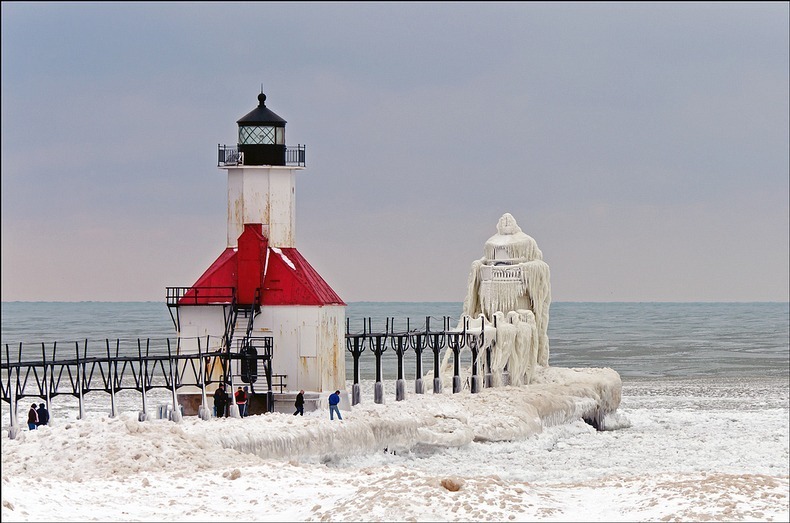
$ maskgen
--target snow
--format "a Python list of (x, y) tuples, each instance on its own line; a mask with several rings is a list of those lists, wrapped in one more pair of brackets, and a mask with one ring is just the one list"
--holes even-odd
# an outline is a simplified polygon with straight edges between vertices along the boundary
[[(330, 421), (326, 408), (300, 416), (280, 413), (205, 421), (188, 415), (179, 423), (163, 420), (139, 422), (133, 404), (114, 419), (94, 409), (81, 421), (71, 409), (53, 411), (53, 425), (34, 431), (23, 430), (15, 441), (2, 434), (2, 521), (528, 521), (741, 520), (784, 521), (788, 520), (788, 418), (786, 385), (781, 383), (750, 398), (725, 386), (693, 390), (681, 383), (669, 394), (662, 389), (632, 387), (618, 410), (616, 430), (597, 431), (579, 419), (593, 405), (619, 401), (619, 378), (603, 369), (553, 369), (539, 372), (532, 386), (484, 389), (481, 393), (407, 394), (406, 401), (375, 404), (370, 400), (373, 384), (365, 382), (364, 402), (344, 412), (344, 421)], [(94, 405), (108, 406), (107, 394), (97, 393)]]
[(283, 261), (293, 270), (296, 270), (294, 263), (278, 248), (274, 247), (271, 247), (271, 250), (280, 256)]

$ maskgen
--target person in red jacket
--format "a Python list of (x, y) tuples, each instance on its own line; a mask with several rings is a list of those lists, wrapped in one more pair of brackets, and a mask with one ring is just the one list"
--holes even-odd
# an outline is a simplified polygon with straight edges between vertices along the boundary
[(248, 397), (247, 399), (247, 393), (243, 390), (241, 386), (239, 386), (235, 394), (235, 401), (239, 408), (240, 417), (245, 417), (247, 412), (246, 409)]
[(28, 424), (29, 430), (36, 430), (38, 423), (38, 415), (36, 409), (36, 405), (37, 404), (33, 403), (31, 408), (28, 413)]

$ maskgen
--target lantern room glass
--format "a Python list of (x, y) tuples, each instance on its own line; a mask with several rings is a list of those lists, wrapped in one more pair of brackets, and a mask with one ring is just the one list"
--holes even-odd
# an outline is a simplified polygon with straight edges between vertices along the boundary
[(274, 144), (281, 145), (285, 143), (284, 135), (285, 127), (263, 126), (241, 126), (239, 129), (239, 143), (253, 145), (270, 145)]

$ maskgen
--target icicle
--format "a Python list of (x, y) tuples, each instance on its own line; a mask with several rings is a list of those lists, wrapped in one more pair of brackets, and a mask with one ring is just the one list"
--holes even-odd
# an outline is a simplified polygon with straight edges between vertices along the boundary
[(473, 262), (471, 266), (468, 282), (467, 294), (463, 306), (463, 315), (474, 317), (481, 313), (480, 304), (477, 290), (479, 286), (480, 278), (480, 268), (484, 261), (484, 258)]
[(491, 363), (494, 386), (500, 386), (504, 385), (502, 376), (505, 366), (507, 365), (513, 351), (516, 337), (516, 327), (508, 323), (503, 312), (496, 312), (496, 345), (492, 353), (492, 359)]
[(523, 382), (525, 385), (531, 383), (534, 375), (537, 355), (537, 343), (538, 339), (534, 313), (532, 311), (524, 309), (520, 309), (516, 311), (520, 317), (519, 330), (519, 337), (516, 342), (520, 345), (520, 352), (523, 356), (524, 360), (521, 364), (521, 368), (523, 372)]
[(529, 359), (527, 367), (527, 384), (532, 383), (536, 371), (538, 356), (538, 335), (535, 317), (534, 313), (531, 311), (524, 311), (525, 321), (529, 326), (530, 330)]
[(538, 364), (542, 366), (548, 366), (549, 354), (549, 342), (547, 332), (549, 320), (549, 310), (551, 301), (550, 278), (550, 272), (549, 267), (545, 262), (537, 260), (521, 264), (523, 278), (529, 293), (530, 300), (533, 305), (529, 308), (534, 312), (538, 336)]
[(519, 315), (514, 311), (510, 311), (507, 315), (507, 320), (514, 328), (513, 348), (508, 359), (508, 369), (510, 377), (510, 384), (516, 386), (521, 386), (523, 383), (523, 372), (522, 363), (524, 359), (523, 357), (521, 344), (520, 321)]

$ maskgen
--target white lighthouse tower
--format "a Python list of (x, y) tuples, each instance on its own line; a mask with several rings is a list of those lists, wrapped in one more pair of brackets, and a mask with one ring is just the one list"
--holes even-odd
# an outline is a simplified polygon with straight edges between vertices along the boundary
[[(281, 398), (285, 408), (291, 408), (291, 396), (302, 388), (313, 398), (345, 387), (345, 303), (296, 249), (295, 222), (296, 174), (305, 169), (305, 146), (286, 147), (285, 120), (266, 107), (266, 94), (260, 93), (258, 106), (238, 120), (238, 142), (236, 146), (219, 146), (218, 168), (227, 171), (227, 245), (221, 254), (191, 287), (168, 288), (168, 303), (174, 318), (182, 352), (226, 350), (231, 354), (230, 373), (220, 365), (211, 365), (205, 370), (215, 384), (223, 380), (233, 387), (249, 384), (255, 393), (249, 407), (250, 415), (272, 408), (262, 399), (255, 401), (258, 390), (274, 389), (275, 407)], [(242, 368), (248, 361), (234, 356), (256, 348), (271, 351), (269, 384), (260, 369)], [(186, 414), (196, 414), (203, 399), (199, 390), (184, 391), (178, 398)]]
[(289, 152), (285, 144), (285, 121), (265, 106), (266, 95), (262, 93), (258, 95), (259, 106), (238, 120), (238, 137), (237, 156), (226, 153), (219, 165), (228, 172), (228, 216), (227, 247), (236, 247), (238, 237), (242, 234), (245, 224), (261, 224), (263, 233), (272, 245), (282, 248), (295, 248), (295, 183), (296, 173), (304, 168), (304, 148), (300, 146), (290, 151), (293, 161), (285, 162)]

